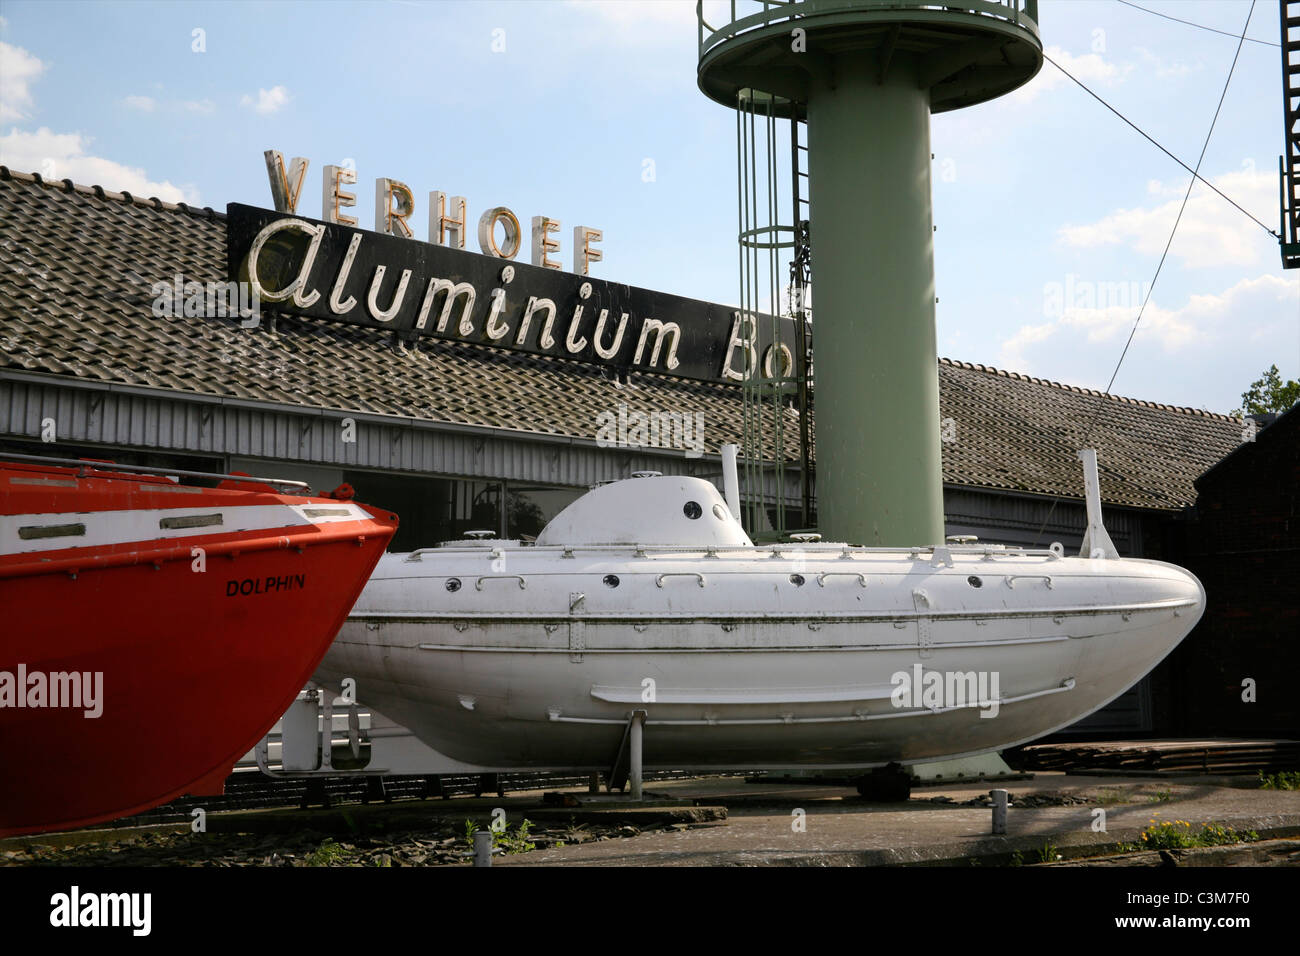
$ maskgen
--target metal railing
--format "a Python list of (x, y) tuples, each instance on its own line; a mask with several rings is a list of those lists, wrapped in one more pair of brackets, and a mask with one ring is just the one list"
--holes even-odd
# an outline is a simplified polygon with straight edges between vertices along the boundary
[(66, 468), (74, 467), (79, 469), (78, 477), (92, 477), (106, 479), (121, 478), (110, 473), (114, 472), (151, 477), (186, 477), (204, 479), (220, 479), (228, 481), (265, 484), (289, 488), (308, 489), (308, 483), (302, 481), (213, 472), (185, 470), (160, 466), (122, 464), (104, 460), (51, 457), (6, 453), (0, 453), (0, 463), (8, 461)]
[[(704, 0), (697, 0), (698, 55), (701, 59), (713, 47), (735, 36), (785, 21), (792, 21), (819, 14), (873, 10), (902, 10), (941, 11), (988, 16), (1021, 26), (1038, 36), (1038, 0), (936, 0), (913, 2), (906, 0), (729, 0), (729, 19), (725, 24), (714, 26), (706, 21), (704, 15)], [(757, 10), (746, 14), (745, 8)]]

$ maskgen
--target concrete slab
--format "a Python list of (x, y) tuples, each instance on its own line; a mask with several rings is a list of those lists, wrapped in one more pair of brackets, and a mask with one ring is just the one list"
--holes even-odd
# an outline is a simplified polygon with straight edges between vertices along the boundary
[[(1195, 825), (1211, 821), (1274, 838), (1300, 836), (1300, 792), (1249, 790), (1193, 780), (1168, 781), (1156, 778), (1083, 778), (1041, 771), (1034, 780), (1005, 784), (1012, 796), (1007, 835), (992, 836), (990, 809), (962, 804), (987, 794), (988, 784), (968, 784), (918, 789), (907, 804), (873, 804), (861, 799), (852, 788), (746, 784), (737, 780), (708, 778), (657, 785), (655, 790), (669, 797), (726, 805), (727, 823), (590, 844), (574, 845), (503, 858), (493, 865), (666, 866), (771, 865), (843, 866), (860, 865), (994, 865), (1010, 862), (1015, 853), (1025, 863), (1103, 854), (1121, 842), (1135, 843), (1149, 823), (1184, 819)], [(1093, 829), (1098, 810), (1104, 811), (1105, 832)]]
[(300, 865), (327, 834), (351, 847), (349, 862), (368, 864), (388, 856), (392, 865), (441, 865), (463, 863), (458, 849), (468, 820), (484, 828), (503, 811), (510, 826), (530, 819), (540, 849), (497, 857), (494, 866), (628, 866), (852, 866), (869, 865), (980, 866), (1076, 861), (1115, 853), (1121, 843), (1139, 844), (1142, 829), (1158, 821), (1217, 822), (1279, 842), (1267, 849), (1257, 842), (1213, 853), (1128, 854), (1096, 865), (1296, 865), (1300, 857), (1291, 838), (1300, 837), (1300, 792), (1246, 789), (1241, 778), (1162, 779), (1149, 777), (1099, 778), (1040, 771), (1035, 779), (1002, 784), (1012, 794), (1006, 835), (992, 835), (988, 782), (914, 788), (911, 801), (890, 804), (865, 801), (852, 787), (746, 781), (733, 776), (654, 783), (650, 792), (659, 799), (638, 807), (614, 796), (571, 791), (575, 806), (557, 806), (540, 790), (498, 797), (415, 800), (308, 810), (272, 809), (209, 813), (206, 838), (179, 842), (168, 835), (186, 825), (48, 834), (0, 841), (0, 865), (88, 863), (163, 865)]

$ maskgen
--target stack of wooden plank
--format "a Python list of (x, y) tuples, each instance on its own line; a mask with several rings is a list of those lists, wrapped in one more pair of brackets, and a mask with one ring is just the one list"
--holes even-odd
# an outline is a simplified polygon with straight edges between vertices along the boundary
[(1172, 739), (1061, 743), (1026, 746), (1017, 754), (1019, 767), (1026, 770), (1072, 770), (1095, 769), (1137, 773), (1162, 772), (1194, 772), (1220, 774), (1254, 774), (1259, 771), (1300, 770), (1300, 741), (1221, 739), (1206, 740)]

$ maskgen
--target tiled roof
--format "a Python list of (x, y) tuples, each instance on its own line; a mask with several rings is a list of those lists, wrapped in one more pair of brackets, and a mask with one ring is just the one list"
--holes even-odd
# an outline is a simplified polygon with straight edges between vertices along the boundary
[[(385, 331), (277, 314), (272, 329), (240, 329), (237, 319), (161, 318), (152, 315), (153, 284), (180, 274), (188, 280), (225, 282), (225, 218), (221, 213), (75, 185), (69, 179), (55, 184), (0, 166), (0, 375), (4, 368), (170, 390), (341, 410), (358, 410), (439, 422), (593, 439), (600, 414), (625, 401), (630, 409), (702, 411), (709, 450), (741, 439), (741, 388), (634, 372), (625, 384), (598, 367), (556, 358), (501, 351), (466, 343), (422, 339), (417, 348), (397, 348)], [(939, 367), (941, 416), (953, 418), (952, 441), (943, 445), (943, 477), (947, 483), (1079, 498), (1081, 472), (1075, 457), (1100, 393), (942, 358)], [(1241, 441), (1237, 420), (1205, 412), (1108, 396), (1092, 433), (1102, 466), (1103, 497), (1109, 503), (1161, 509), (1179, 508), (1194, 501), (1193, 480)]]
[(1224, 415), (1124, 398), (979, 365), (940, 359), (940, 414), (954, 418), (955, 441), (943, 445), (944, 480), (959, 484), (1081, 497), (1081, 468), (1074, 451), (1086, 445), (1097, 448), (1102, 496), (1107, 503), (1172, 510), (1195, 502), (1194, 479), (1242, 442), (1242, 422)]

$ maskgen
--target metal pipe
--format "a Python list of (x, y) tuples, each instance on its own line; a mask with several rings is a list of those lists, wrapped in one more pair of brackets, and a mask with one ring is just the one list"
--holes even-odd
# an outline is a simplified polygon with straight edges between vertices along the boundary
[(492, 831), (476, 831), (473, 836), (473, 850), (474, 854), (473, 865), (477, 867), (491, 867), (492, 852), (494, 837)]
[(633, 713), (630, 731), (629, 764), (629, 782), (632, 801), (641, 801), (643, 797), (642, 790), (643, 756), (643, 727), (646, 716), (646, 711), (638, 710)]
[(317, 691), (321, 716), (320, 733), (321, 761), (320, 767), (322, 772), (329, 772), (332, 768), (332, 750), (333, 730), (332, 723), (334, 694), (323, 690)]
[(730, 443), (720, 446), (723, 475), (724, 495), (728, 508), (732, 515), (737, 521), (741, 521), (740, 501), (737, 464), (738, 446)]
[(989, 792), (992, 799), (992, 834), (1005, 834), (1007, 830), (1008, 791), (1004, 789), (994, 789)]
[(1088, 524), (1082, 543), (1080, 557), (1116, 559), (1120, 556), (1104, 526), (1101, 502), (1096, 449), (1083, 449), (1077, 453), (1083, 464), (1087, 519)]

